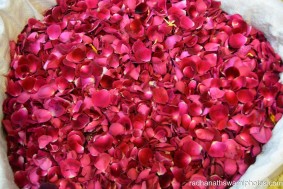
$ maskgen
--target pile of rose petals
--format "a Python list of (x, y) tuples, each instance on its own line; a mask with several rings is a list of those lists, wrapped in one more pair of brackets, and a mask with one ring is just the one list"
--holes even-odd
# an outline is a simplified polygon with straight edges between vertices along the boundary
[[(15, 181), (20, 188), (98, 189), (103, 188), (182, 188), (187, 189), (192, 188), (190, 181), (237, 181), (261, 151), (262, 145), (270, 139), (272, 130), (276, 122), (281, 118), (283, 110), (283, 87), (278, 81), (282, 63), (261, 32), (250, 26), (238, 15), (228, 15), (221, 10), (219, 2), (208, 0), (144, 0), (59, 0), (58, 5), (47, 11), (42, 22), (31, 18), (26, 27), (18, 37), (18, 44), (11, 42), (11, 70), (8, 76), (7, 98), (4, 104), (5, 117), (3, 123), (7, 135), (9, 160), (15, 175)], [(217, 188), (228, 188), (223, 185)]]

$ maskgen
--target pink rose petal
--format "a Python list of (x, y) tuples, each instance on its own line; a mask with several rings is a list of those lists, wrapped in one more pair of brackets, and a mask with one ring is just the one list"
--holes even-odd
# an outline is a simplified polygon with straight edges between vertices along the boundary
[(66, 178), (72, 178), (76, 177), (79, 173), (81, 164), (80, 163), (80, 162), (74, 159), (65, 159), (67, 160), (62, 160), (60, 163), (60, 168), (62, 175)]
[(247, 41), (247, 37), (246, 37), (243, 35), (239, 33), (237, 34), (232, 34), (234, 35), (230, 36), (229, 41), (229, 45), (233, 48), (241, 48)]
[(61, 33), (61, 29), (60, 25), (54, 24), (53, 24), (49, 26), (46, 31), (48, 35), (50, 40), (55, 40), (59, 38), (57, 37), (59, 37)]
[(224, 157), (225, 151), (226, 151), (226, 147), (225, 143), (216, 141), (212, 142), (212, 143), (209, 149), (208, 154), (212, 157)]
[(115, 136), (119, 135), (124, 134), (125, 130), (124, 126), (119, 123), (115, 123), (111, 124), (111, 125), (109, 129), (109, 133), (114, 136)]
[(94, 164), (95, 167), (99, 170), (103, 172), (105, 172), (105, 171), (108, 167), (111, 160), (111, 158), (108, 154), (104, 153), (103, 153), (99, 155), (95, 163)]
[(14, 112), (11, 116), (11, 120), (13, 123), (20, 124), (25, 123), (25, 122), (28, 118), (28, 112), (26, 108), (22, 108)]
[(182, 16), (180, 20), (180, 27), (181, 27), (185, 29), (189, 29), (193, 27), (194, 27), (195, 24), (194, 23), (190, 18), (186, 16)]
[(43, 135), (39, 137), (38, 140), (39, 148), (42, 149), (46, 147), (49, 143), (53, 141), (53, 138), (51, 136), (45, 135)]
[(95, 106), (99, 107), (104, 108), (108, 107), (111, 102), (110, 95), (109, 91), (108, 91), (104, 89), (103, 90), (94, 92), (92, 96), (92, 100), (94, 105)]
[(47, 110), (43, 109), (39, 109), (34, 112), (34, 116), (38, 123), (43, 123), (49, 121), (52, 117), (51, 112)]

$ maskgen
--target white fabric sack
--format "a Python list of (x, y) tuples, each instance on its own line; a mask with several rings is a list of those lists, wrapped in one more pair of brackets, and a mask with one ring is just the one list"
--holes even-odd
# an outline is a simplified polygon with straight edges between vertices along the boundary
[[(28, 18), (34, 17), (38, 19), (42, 19), (42, 13), (49, 8), (56, 4), (56, 0), (0, 0), (0, 106), (0, 119), (2, 120), (3, 116), (2, 111), (2, 104), (5, 97), (6, 83), (6, 78), (4, 77), (8, 72), (10, 60), (9, 51), (9, 40), (17, 40), (17, 36), (22, 30), (27, 23)], [(283, 56), (283, 27), (282, 23), (283, 17), (283, 2), (280, 0), (248, 0), (220, 0), (222, 3), (222, 8), (227, 12), (231, 14), (240, 13), (246, 21), (265, 33), (267, 38), (277, 53), (279, 53), (282, 58)], [(266, 180), (271, 176), (278, 174), (279, 169), (283, 164), (283, 135), (283, 118), (277, 124), (273, 131), (273, 135), (270, 141), (265, 145), (261, 154), (257, 158), (255, 164), (251, 165), (241, 179), (241, 181), (261, 181)], [(6, 152), (7, 150), (5, 138), (2, 132), (0, 134), (0, 189), (15, 189), (19, 188), (13, 183), (13, 174), (9, 165)], [(232, 188), (241, 189), (266, 188), (266, 186), (257, 186), (249, 185), (245, 186), (241, 185), (237, 185)]]

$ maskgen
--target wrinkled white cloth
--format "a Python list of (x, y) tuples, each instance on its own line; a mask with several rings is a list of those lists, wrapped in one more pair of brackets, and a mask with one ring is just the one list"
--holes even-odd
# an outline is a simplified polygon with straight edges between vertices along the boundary
[[(2, 104), (5, 97), (6, 80), (4, 76), (8, 71), (10, 59), (9, 54), (9, 40), (16, 40), (18, 35), (27, 23), (28, 18), (33, 17), (41, 20), (43, 11), (57, 4), (55, 0), (0, 0), (0, 106), (0, 118), (2, 121)], [(283, 17), (283, 3), (279, 0), (249, 0), (220, 0), (222, 3), (222, 8), (227, 12), (231, 14), (238, 13), (242, 15), (247, 22), (264, 32), (267, 38), (271, 43), (276, 52), (278, 52), (283, 58), (283, 27), (282, 23)], [(283, 163), (283, 120), (282, 118), (273, 131), (272, 139), (264, 146), (263, 151), (257, 158), (256, 163), (251, 166), (241, 179), (247, 181), (262, 181), (273, 175), (277, 174), (278, 168), (282, 167)], [(7, 149), (5, 139), (2, 132), (0, 134), (0, 189), (17, 189), (17, 187), (13, 181), (13, 175), (7, 159), (6, 151)], [(239, 185), (232, 188), (241, 189), (266, 188), (266, 186), (261, 187), (249, 185), (245, 186)]]

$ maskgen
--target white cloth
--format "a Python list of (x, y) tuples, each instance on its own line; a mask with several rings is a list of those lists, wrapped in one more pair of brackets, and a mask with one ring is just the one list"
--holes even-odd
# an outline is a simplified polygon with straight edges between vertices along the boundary
[[(34, 17), (40, 19), (42, 18), (41, 14), (47, 9), (56, 4), (56, 0), (0, 0), (0, 105), (1, 105), (5, 96), (5, 87), (6, 81), (4, 76), (8, 71), (10, 59), (9, 58), (9, 40), (16, 40), (18, 35), (26, 24), (29, 17)], [(282, 23), (283, 17), (283, 3), (279, 0), (236, 0), (221, 0), (223, 9), (229, 13), (238, 13), (242, 15), (247, 22), (264, 32), (276, 51), (283, 57), (283, 27)], [(268, 176), (276, 174), (275, 172), (279, 167), (283, 165), (283, 120), (282, 118), (273, 131), (273, 136), (269, 143), (264, 146), (263, 151), (257, 158), (256, 163), (250, 167), (241, 180), (249, 180), (254, 181), (266, 179)], [(8, 163), (6, 152), (7, 149), (5, 139), (2, 132), (0, 135), (0, 189), (17, 189), (17, 187), (13, 181), (13, 174)], [(261, 188), (258, 186), (235, 186), (234, 188), (248, 189), (257, 188)], [(0, 120), (3, 117), (1, 107), (0, 109)]]

